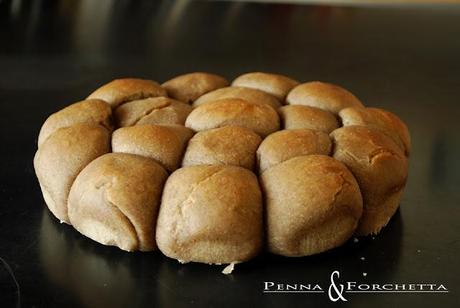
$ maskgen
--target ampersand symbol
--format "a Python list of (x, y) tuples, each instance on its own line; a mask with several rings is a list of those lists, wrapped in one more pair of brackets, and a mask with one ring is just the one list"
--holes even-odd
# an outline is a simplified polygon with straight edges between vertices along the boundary
[[(344, 286), (341, 284), (339, 284), (340, 290), (339, 289), (335, 283), (334, 278), (339, 278), (339, 271), (333, 271), (331, 275), (331, 283), (328, 290), (328, 295), (331, 301), (335, 302), (339, 300), (339, 299), (343, 301), (348, 301), (343, 297), (342, 293), (344, 292)], [(333, 296), (333, 289), (334, 291), (336, 296)]]

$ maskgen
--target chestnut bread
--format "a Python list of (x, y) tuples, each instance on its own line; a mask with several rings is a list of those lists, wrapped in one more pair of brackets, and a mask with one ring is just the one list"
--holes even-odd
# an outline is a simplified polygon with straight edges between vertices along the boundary
[(382, 109), (365, 107), (357, 97), (347, 90), (329, 83), (314, 81), (301, 83), (284, 75), (262, 72), (249, 72), (236, 77), (230, 84), (223, 76), (202, 72), (179, 75), (160, 84), (152, 80), (131, 78), (116, 79), (98, 88), (85, 100), (77, 102), (49, 116), (40, 130), (34, 167), (47, 207), (60, 221), (70, 224), (85, 236), (104, 245), (112, 245), (126, 251), (149, 251), (158, 249), (164, 254), (181, 262), (199, 262), (213, 264), (231, 263), (223, 272), (230, 272), (234, 264), (252, 259), (264, 249), (283, 256), (305, 256), (320, 253), (335, 248), (354, 236), (364, 236), (380, 232), (397, 210), (406, 184), (411, 143), (409, 129), (397, 115)]
[(265, 138), (257, 150), (257, 157), (260, 173), (271, 167), (294, 157), (315, 154), (329, 155), (331, 151), (331, 142), (328, 135), (322, 132), (306, 129), (301, 129), (297, 130), (282, 130), (274, 133)]
[(166, 171), (153, 160), (133, 154), (117, 153), (109, 153), (94, 160), (79, 174), (72, 186), (69, 197), (69, 218), (74, 228), (84, 235), (102, 244), (116, 246), (123, 250), (130, 251), (150, 251), (156, 249), (155, 234), (156, 221), (163, 185), (167, 177)]
[(42, 126), (38, 138), (38, 146), (41, 146), (46, 139), (54, 132), (60, 128), (67, 127), (77, 124), (86, 124), (99, 125), (106, 128), (110, 133), (113, 129), (112, 116), (112, 111), (109, 105), (104, 101), (96, 99), (89, 99), (72, 104), (53, 114), (48, 117)]
[(112, 151), (115, 153), (129, 153), (144, 156), (154, 160), (164, 167), (167, 171), (172, 172), (180, 166), (182, 156), (188, 141), (192, 137), (193, 133), (191, 129), (178, 125), (172, 125), (168, 126), (160, 125), (138, 125), (140, 126), (125, 127), (117, 129), (113, 134), (112, 139)]
[(408, 174), (408, 161), (400, 147), (389, 137), (379, 130), (374, 128), (362, 126), (348, 126), (337, 129), (330, 134), (334, 144), (333, 157), (346, 165), (356, 178), (362, 193), (364, 205), (363, 215), (356, 231), (356, 235), (368, 235), (378, 233), (388, 222), (398, 208), (401, 194), (405, 186)]
[(260, 136), (246, 128), (238, 126), (226, 126), (196, 133), (189, 142), (181, 165), (185, 166), (209, 164), (216, 165), (230, 165), (239, 166), (250, 170), (254, 170), (256, 165), (256, 151), (262, 140)]
[(34, 167), (46, 203), (51, 212), (62, 222), (70, 223), (68, 216), (67, 201), (71, 186), (77, 176), (84, 167), (96, 158), (110, 151), (110, 135), (107, 129), (99, 125), (75, 124), (75, 125), (58, 129), (47, 138), (37, 151), (34, 158)]
[(330, 157), (322, 155), (309, 155), (296, 157), (281, 163), (265, 171), (261, 176), (261, 183), (265, 197), (265, 207), (266, 233), (268, 250), (273, 253), (288, 256), (306, 256), (322, 252), (341, 245), (348, 240), (355, 230), (362, 212), (362, 199), (359, 187), (354, 177), (345, 165)]
[(216, 165), (202, 165), (181, 168), (175, 171), (167, 180), (163, 193), (156, 231), (156, 238), (159, 249), (167, 256), (183, 262), (199, 262), (211, 264), (219, 264), (246, 261), (258, 254), (262, 247), (263, 232), (262, 215), (262, 197), (257, 178), (252, 172), (240, 167)]
[(335, 115), (327, 111), (314, 107), (299, 105), (287, 105), (278, 109), (283, 127), (285, 129), (310, 129), (329, 133), (338, 128), (339, 128), (339, 122), (335, 116)]
[(210, 129), (232, 125), (245, 127), (254, 131), (262, 137), (264, 137), (278, 130), (280, 126), (278, 113), (273, 108), (266, 104), (253, 104), (241, 99), (223, 99), (209, 104), (204, 104), (197, 107), (190, 113), (186, 121), (185, 126), (190, 128), (197, 132)]
[(410, 155), (411, 146), (409, 130), (402, 120), (394, 114), (388, 111), (378, 108), (362, 108), (351, 107), (341, 110), (339, 113), (343, 126), (348, 126), (355, 125), (372, 127), (380, 130), (393, 140), (404, 152), (406, 156)]

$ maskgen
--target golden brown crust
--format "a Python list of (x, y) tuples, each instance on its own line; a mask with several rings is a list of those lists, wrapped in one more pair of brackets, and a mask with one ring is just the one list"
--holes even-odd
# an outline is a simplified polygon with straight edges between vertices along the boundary
[(362, 200), (358, 185), (354, 177), (344, 165), (330, 157), (322, 155), (309, 155), (290, 159), (269, 169), (261, 175), (261, 185), (265, 193), (266, 207), (266, 230), (268, 246), (270, 252), (286, 256), (304, 256), (319, 253), (343, 244), (354, 232), (362, 213)]
[(287, 103), (291, 105), (303, 105), (315, 107), (337, 114), (343, 109), (349, 107), (363, 107), (363, 105), (357, 97), (347, 90), (343, 88), (333, 84), (316, 81), (300, 84), (290, 91), (286, 99)]
[(217, 128), (205, 131), (199, 132), (190, 140), (181, 165), (186, 166), (212, 164), (215, 165), (234, 165), (253, 170), (255, 166), (255, 153), (262, 139), (255, 133), (247, 128), (236, 126), (224, 126), (226, 127)]
[(36, 153), (34, 160), (34, 166), (46, 204), (52, 213), (62, 222), (69, 223), (67, 211), (67, 200), (71, 185), (81, 170), (94, 159), (110, 151), (110, 134), (104, 127), (96, 125), (80, 124), (75, 125), (58, 129), (45, 140)]
[(167, 90), (168, 96), (186, 103), (191, 103), (201, 96), (211, 91), (228, 86), (229, 82), (224, 78), (219, 75), (201, 72), (196, 72), (194, 73), (184, 74), (169, 80), (162, 84), (162, 87)]
[(128, 153), (144, 156), (153, 159), (164, 167), (167, 171), (172, 172), (180, 166), (182, 156), (188, 141), (193, 136), (193, 130), (182, 126), (176, 125), (165, 126), (161, 125), (138, 125), (140, 126), (125, 127), (114, 131), (112, 138), (112, 148), (113, 152)]
[(276, 110), (277, 108), (281, 107), (280, 101), (275, 97), (265, 92), (259, 90), (243, 87), (236, 87), (232, 86), (219, 89), (208, 93), (200, 97), (193, 103), (193, 107), (197, 107), (204, 104), (211, 103), (219, 100), (226, 99), (241, 99), (254, 104), (266, 104), (272, 107)]
[(404, 152), (406, 156), (410, 155), (411, 144), (409, 130), (402, 120), (394, 114), (385, 110), (377, 108), (362, 108), (350, 107), (340, 111), (339, 115), (342, 120), (343, 126), (358, 125), (363, 126), (367, 126), (379, 129), (393, 140)]
[(259, 72), (251, 72), (239, 76), (232, 82), (232, 86), (236, 86), (245, 87), (251, 88), (263, 91), (274, 96), (280, 100), (280, 101), (284, 101), (286, 96), (291, 89), (299, 84), (299, 82), (286, 76), (278, 74)]
[(281, 119), (283, 129), (309, 129), (321, 131), (327, 133), (331, 132), (339, 127), (339, 123), (335, 115), (327, 111), (314, 107), (299, 105), (286, 105), (277, 110)]
[(155, 98), (150, 98), (132, 101), (124, 104), (115, 109), (114, 113), (114, 117), (118, 127), (122, 127), (147, 124), (168, 125), (178, 124), (183, 126), (188, 115), (193, 110), (190, 105), (165, 97), (157, 97)]
[(357, 179), (363, 196), (364, 208), (363, 216), (356, 232), (359, 235), (366, 235), (377, 233), (386, 225), (397, 209), (399, 204), (399, 197), (405, 185), (408, 174), (408, 162), (402, 150), (394, 143), (392, 139), (379, 130), (371, 127), (359, 126), (347, 126), (336, 130), (330, 134), (334, 144), (333, 157), (342, 162), (347, 166)]
[(74, 103), (55, 113), (54, 113), (48, 117), (42, 126), (38, 138), (38, 146), (40, 146), (52, 133), (61, 128), (71, 126), (75, 124), (81, 124), (100, 125), (104, 127), (109, 131), (112, 131), (113, 127), (112, 118), (112, 111), (109, 105), (104, 101), (95, 99), (91, 99)]
[(284, 130), (273, 133), (264, 139), (257, 150), (257, 157), (260, 173), (271, 167), (294, 157), (315, 154), (329, 155), (331, 151), (331, 142), (327, 134), (319, 131), (315, 131), (307, 129), (301, 129), (297, 130)]
[(138, 250), (147, 251), (156, 249), (155, 236), (156, 221), (163, 184), (168, 174), (161, 166), (150, 159), (136, 155), (119, 153), (110, 153), (100, 157), (92, 162), (79, 174), (72, 187), (69, 197), (69, 217), (72, 224), (80, 233), (92, 239), (105, 245), (112, 245), (128, 251)]
[(122, 79), (116, 79), (100, 87), (88, 96), (88, 99), (100, 99), (105, 101), (113, 108), (130, 101), (143, 99), (151, 97), (167, 96), (167, 91), (156, 82), (151, 80), (132, 78), (124, 78)]
[(227, 126), (241, 126), (252, 130), (263, 137), (279, 129), (279, 116), (273, 108), (265, 104), (252, 104), (240, 99), (223, 99), (212, 103), (201, 105), (193, 110), (189, 115), (186, 121), (185, 126), (189, 127), (196, 131), (200, 131)]
[(217, 264), (245, 261), (255, 256), (261, 249), (263, 236), (262, 215), (262, 198), (256, 175), (242, 167), (228, 166), (208, 166), (202, 165), (182, 168), (174, 172), (168, 179), (165, 185), (157, 226), (156, 238), (159, 249), (166, 255), (184, 262), (199, 262)]

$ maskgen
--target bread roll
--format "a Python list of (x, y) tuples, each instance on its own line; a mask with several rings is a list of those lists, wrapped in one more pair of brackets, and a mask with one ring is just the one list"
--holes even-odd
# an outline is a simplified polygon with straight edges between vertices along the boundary
[(166, 90), (160, 86), (157, 82), (150, 80), (131, 78), (126, 78), (122, 79), (116, 79), (102, 86), (93, 92), (87, 99), (100, 99), (106, 101), (113, 109), (124, 103), (134, 100), (144, 99), (150, 97), (167, 96)]
[(269, 251), (276, 254), (287, 256), (306, 256), (322, 252), (341, 245), (353, 234), (362, 213), (362, 200), (359, 188), (354, 177), (344, 165), (330, 157), (321, 155), (310, 155), (293, 158), (266, 170), (261, 176), (262, 189), (265, 193), (266, 211), (266, 233)]
[(67, 211), (67, 200), (71, 185), (81, 170), (94, 159), (110, 151), (110, 134), (106, 128), (97, 125), (79, 124), (58, 129), (45, 140), (36, 153), (34, 159), (34, 166), (46, 204), (52, 213), (62, 222), (69, 223)]
[(241, 87), (234, 87), (232, 86), (219, 89), (208, 93), (198, 98), (193, 104), (194, 107), (200, 106), (200, 105), (214, 102), (218, 100), (227, 99), (241, 99), (254, 104), (266, 104), (274, 108), (275, 110), (281, 106), (280, 101), (275, 97), (265, 92), (258, 90), (249, 88)]
[(379, 129), (393, 140), (404, 152), (406, 156), (409, 156), (411, 147), (410, 136), (407, 126), (394, 114), (385, 110), (377, 108), (362, 108), (350, 107), (340, 111), (339, 115), (342, 120), (343, 126), (357, 125), (373, 127)]
[(114, 116), (118, 127), (148, 124), (169, 125), (173, 124), (184, 125), (186, 118), (193, 108), (189, 105), (166, 97), (157, 97), (155, 98), (150, 98), (132, 101), (124, 104), (115, 109)]
[(69, 197), (69, 217), (72, 224), (80, 233), (104, 245), (116, 246), (127, 251), (150, 251), (156, 249), (155, 236), (156, 221), (163, 185), (167, 175), (166, 171), (158, 164), (150, 159), (136, 155), (120, 153), (110, 153), (100, 157), (89, 164), (78, 176), (72, 186)]
[(298, 130), (284, 130), (273, 133), (264, 139), (257, 150), (257, 157), (260, 173), (271, 167), (294, 157), (315, 154), (329, 155), (331, 151), (331, 142), (327, 134), (319, 131), (315, 131), (307, 129), (302, 129)]
[(293, 105), (303, 105), (315, 107), (337, 114), (343, 109), (349, 107), (364, 107), (360, 100), (347, 90), (343, 88), (333, 84), (316, 81), (300, 84), (290, 91), (286, 99), (288, 104)]
[(255, 133), (247, 128), (236, 126), (227, 126), (219, 128), (212, 129), (205, 131), (199, 132), (190, 140), (184, 156), (182, 165), (185, 166), (209, 164), (220, 165), (234, 165), (253, 170), (255, 166), (255, 153), (262, 139)]
[(387, 136), (379, 130), (371, 127), (357, 126), (347, 126), (336, 130), (330, 134), (334, 144), (333, 157), (342, 162), (349, 168), (356, 178), (358, 182), (363, 196), (364, 206), (363, 214), (356, 232), (359, 235), (377, 234), (388, 222), (398, 208), (401, 194), (406, 182), (408, 171), (408, 162), (402, 150)]
[(232, 82), (232, 86), (236, 86), (245, 87), (251, 88), (263, 91), (274, 96), (280, 100), (280, 101), (284, 101), (285, 97), (292, 88), (299, 84), (299, 82), (288, 77), (283, 75), (270, 73), (256, 72), (252, 72), (241, 75)]
[(60, 128), (67, 127), (77, 124), (87, 124), (100, 125), (104, 127), (109, 131), (112, 131), (113, 127), (112, 120), (112, 111), (109, 105), (105, 101), (94, 99), (86, 100), (75, 103), (49, 116), (42, 126), (38, 138), (38, 147), (54, 132)]
[(201, 131), (219, 127), (230, 126), (241, 126), (252, 130), (262, 137), (264, 137), (279, 129), (279, 117), (275, 110), (268, 105), (262, 104), (254, 104), (238, 99), (224, 99), (208, 104), (203, 104), (193, 110), (189, 115), (186, 121), (185, 126), (189, 127), (196, 131)]
[(191, 103), (201, 96), (214, 90), (228, 86), (229, 82), (224, 78), (218, 75), (200, 72), (196, 72), (178, 76), (162, 84), (162, 87), (166, 89), (169, 96), (180, 101), (187, 103)]
[(166, 126), (154, 125), (141, 125), (136, 126), (120, 128), (113, 133), (112, 140), (112, 148), (113, 152), (128, 153), (140, 155), (153, 159), (160, 164), (167, 170), (171, 172), (180, 166), (181, 159), (188, 141), (192, 137), (193, 133), (192, 129), (177, 125)]
[(280, 115), (283, 129), (309, 129), (321, 131), (327, 133), (331, 132), (339, 127), (338, 119), (331, 113), (327, 111), (314, 107), (298, 105), (289, 105), (279, 108), (278, 112)]
[(182, 168), (175, 171), (168, 179), (164, 188), (157, 226), (156, 237), (158, 247), (166, 256), (177, 259), (182, 262), (200, 262), (212, 264), (219, 264), (245, 261), (255, 256), (261, 249), (263, 236), (262, 215), (262, 198), (256, 175), (242, 167), (228, 166), (208, 166), (202, 165)]

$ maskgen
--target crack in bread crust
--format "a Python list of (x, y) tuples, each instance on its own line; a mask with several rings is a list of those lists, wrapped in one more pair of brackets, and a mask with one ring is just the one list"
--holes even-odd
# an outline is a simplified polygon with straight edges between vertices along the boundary
[(339, 173), (338, 176), (340, 177), (341, 181), (339, 189), (334, 193), (333, 198), (331, 204), (335, 205), (338, 196), (343, 192), (344, 188), (345, 185), (349, 185), (349, 183), (344, 177), (343, 173)]
[(138, 233), (134, 223), (132, 221), (118, 206), (108, 199), (107, 195), (106, 193), (105, 199), (106, 203), (116, 212), (123, 218), (133, 232), (135, 236), (136, 243), (136, 247), (133, 248), (133, 250), (136, 250), (141, 248), (141, 244), (139, 236), (139, 233)]
[(350, 152), (343, 149), (337, 151), (342, 154), (343, 154), (348, 157), (352, 159), (353, 161), (358, 162), (365, 162), (369, 163), (369, 158), (368, 160), (360, 158), (356, 156)]
[(104, 200), (108, 206), (109, 206), (117, 213), (123, 218), (135, 235), (136, 242), (137, 246), (133, 249), (140, 249), (141, 245), (138, 231), (137, 230), (134, 223), (132, 221), (115, 203), (111, 201), (109, 197), (108, 188), (112, 187), (113, 183), (113, 178), (109, 178), (111, 179), (104, 179), (101, 183), (97, 183), (94, 187), (98, 190), (102, 189), (103, 191)]
[(402, 158), (402, 157), (393, 151), (387, 148), (385, 148), (381, 147), (371, 152), (368, 157), (368, 161), (370, 165), (373, 165), (376, 159), (377, 159), (380, 157), (387, 155), (397, 158)]
[(107, 121), (102, 121), (102, 120), (97, 123), (99, 125), (105, 128), (110, 134), (113, 130), (113, 122), (112, 115), (109, 119), (109, 123), (105, 122)]
[(137, 100), (148, 99), (148, 98), (163, 97), (160, 95), (156, 94), (152, 94), (148, 92), (139, 91), (130, 95), (128, 95), (121, 100), (119, 102), (116, 106), (116, 108), (117, 108), (127, 103)]
[(219, 173), (225, 170), (224, 168), (221, 168), (217, 170), (206, 176), (206, 177), (195, 184), (193, 186), (189, 193), (188, 193), (186, 197), (177, 207), (177, 212), (179, 215), (180, 219), (176, 220), (174, 225), (172, 226), (172, 230), (176, 244), (176, 245), (179, 244), (179, 238), (180, 240), (179, 233), (181, 231), (183, 232), (185, 230), (178, 230), (181, 229), (178, 225), (184, 221), (184, 218), (183, 207), (186, 202), (189, 201), (192, 196), (197, 189), (204, 183), (208, 181)]
[(140, 116), (134, 119), (133, 122), (129, 123), (127, 123), (128, 125), (126, 126), (135, 126), (140, 121), (144, 118), (152, 114), (156, 111), (171, 106), (171, 103), (169, 102), (164, 102), (164, 105), (156, 106), (153, 107), (146, 110), (142, 112)]

